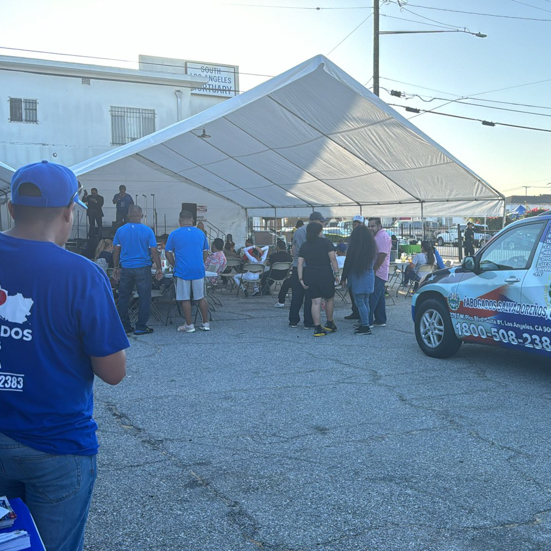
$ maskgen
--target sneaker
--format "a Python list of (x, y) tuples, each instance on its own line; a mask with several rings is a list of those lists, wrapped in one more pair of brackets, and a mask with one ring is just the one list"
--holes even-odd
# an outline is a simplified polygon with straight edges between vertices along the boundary
[(304, 325), (304, 329), (311, 330), (311, 329), (315, 329), (317, 327), (314, 325)]
[(355, 330), (354, 333), (356, 335), (371, 335), (372, 333), (371, 328), (367, 326), (361, 326)]
[(253, 297), (258, 296), (260, 296), (261, 292), (260, 294), (260, 291), (256, 290), (258, 291), (254, 291), (252, 295)]
[(282, 308), (286, 305), (283, 303), (277, 302), (274, 306), (274, 307), (278, 308)]
[(210, 331), (210, 323), (208, 322), (203, 322), (201, 326), (198, 328), (204, 331)]
[(377, 322), (375, 321), (371, 327), (386, 327), (386, 323)]
[(325, 336), (327, 335), (327, 331), (321, 326), (316, 326), (314, 330), (314, 337), (320, 337)]
[(329, 333), (335, 332), (337, 331), (337, 327), (334, 322), (335, 321), (329, 321), (324, 325), (324, 329)]
[(195, 329), (194, 324), (187, 325), (185, 324), (181, 326), (179, 326), (177, 330), (180, 332), (184, 332), (189, 333), (195, 332)]
[(297, 328), (298, 326), (298, 324), (295, 324), (289, 323), (289, 327), (293, 328)]
[(359, 314), (353, 314), (353, 313), (349, 315), (344, 317), (344, 319), (349, 320), (358, 320), (360, 319)]
[(134, 335), (143, 335), (150, 334), (154, 332), (154, 329), (150, 327), (146, 327), (145, 329), (135, 329), (134, 331)]
[(134, 333), (135, 330), (134, 327), (128, 327), (130, 328), (125, 328), (125, 331), (127, 335), (130, 334)]

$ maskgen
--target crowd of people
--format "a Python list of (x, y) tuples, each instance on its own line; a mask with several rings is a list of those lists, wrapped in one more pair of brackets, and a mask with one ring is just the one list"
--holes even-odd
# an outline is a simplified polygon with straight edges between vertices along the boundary
[[(117, 206), (117, 230), (113, 239), (100, 239), (92, 261), (63, 249), (71, 233), (76, 205), (87, 208), (91, 226), (101, 228), (103, 199), (94, 188), (80, 200), (81, 187), (71, 169), (45, 161), (20, 168), (12, 177), (9, 211), (15, 222), (11, 229), (0, 235), (0, 255), (11, 260), (0, 264), (0, 307), (4, 305), (0, 365), (4, 374), (0, 407), (0, 495), (25, 499), (47, 548), (82, 551), (84, 531), (96, 475), (97, 426), (93, 418), (93, 385), (94, 375), (115, 386), (125, 377), (128, 334), (147, 335), (154, 331), (147, 324), (150, 317), (152, 280), (159, 281), (166, 277), (156, 238), (151, 228), (142, 223), (143, 213), (122, 186), (113, 201)], [(202, 320), (199, 330), (210, 331), (208, 304), (205, 295), (205, 275), (213, 285), (226, 273), (228, 259), (242, 257), (244, 263), (266, 265), (267, 270), (237, 273), (233, 281), (247, 295), (245, 284), (253, 283), (254, 294), (269, 294), (274, 281), (282, 282), (276, 307), (284, 307), (288, 290), (293, 290), (289, 311), (289, 326), (296, 329), (301, 321), (318, 338), (337, 331), (334, 315), (335, 286), (349, 287), (354, 311), (345, 318), (357, 320), (355, 335), (370, 335), (372, 326), (386, 326), (385, 287), (389, 277), (391, 238), (382, 228), (381, 218), (356, 216), (349, 242), (334, 244), (322, 235), (326, 218), (319, 212), (311, 212), (308, 224), (297, 223), (290, 254), (284, 241), (278, 241), (274, 253), (249, 241), (238, 252), (231, 234), (213, 240), (210, 247), (204, 230), (196, 226), (191, 212), (183, 210), (179, 216), (179, 227), (167, 236), (163, 255), (173, 270), (172, 282), (185, 319), (178, 332), (195, 333), (191, 302), (196, 301)], [(442, 261), (429, 242), (424, 242), (405, 274), (406, 280), (418, 278), (416, 269), (423, 264), (437, 264)], [(139, 298), (137, 320), (133, 326), (129, 309), (135, 288)], [(292, 265), (290, 278), (286, 269), (270, 269), (283, 263)], [(114, 303), (113, 282), (118, 286), (118, 301)]]

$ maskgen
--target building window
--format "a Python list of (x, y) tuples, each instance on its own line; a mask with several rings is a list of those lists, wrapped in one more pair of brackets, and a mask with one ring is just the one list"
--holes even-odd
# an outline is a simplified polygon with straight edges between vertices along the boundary
[(17, 98), (10, 98), (10, 122), (20, 122), (37, 123), (37, 100)]
[(129, 143), (149, 134), (155, 132), (155, 110), (151, 109), (147, 109), (120, 107), (111, 107), (112, 145), (123, 145)]

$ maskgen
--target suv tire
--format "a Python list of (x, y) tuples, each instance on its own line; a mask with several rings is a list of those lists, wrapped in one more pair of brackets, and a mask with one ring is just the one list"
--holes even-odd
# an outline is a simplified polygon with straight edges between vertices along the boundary
[(437, 242), (438, 246), (442, 246), (444, 245), (444, 241), (442, 237), (438, 237)]
[(438, 358), (447, 358), (452, 356), (457, 353), (462, 343), (462, 341), (456, 337), (448, 311), (442, 300), (431, 298), (421, 303), (417, 310), (415, 320), (415, 333), (418, 344), (422, 351), (428, 356)]

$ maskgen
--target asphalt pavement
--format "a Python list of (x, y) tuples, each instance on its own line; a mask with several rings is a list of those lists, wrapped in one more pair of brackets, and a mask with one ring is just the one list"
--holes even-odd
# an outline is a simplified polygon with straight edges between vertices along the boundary
[(411, 317), (411, 300), (400, 297), (388, 307), (388, 327), (374, 328), (372, 336), (354, 336), (351, 322), (343, 319), (350, 309), (338, 299), (335, 317), (339, 332), (315, 339), (310, 329), (288, 327), (288, 309), (274, 309), (275, 297), (247, 298), (223, 295), (209, 332), (177, 333), (175, 324), (165, 327), (154, 322), (155, 334), (131, 338), (126, 379), (116, 387), (96, 382), (95, 415), (99, 425), (98, 477), (88, 523), (85, 550), (90, 551), (374, 551), (429, 550), (440, 551), (551, 550), (551, 364), (532, 357), (480, 346), (462, 346), (456, 357), (443, 361), (424, 356), (416, 344)]

